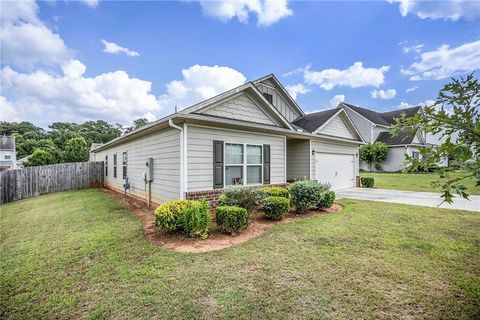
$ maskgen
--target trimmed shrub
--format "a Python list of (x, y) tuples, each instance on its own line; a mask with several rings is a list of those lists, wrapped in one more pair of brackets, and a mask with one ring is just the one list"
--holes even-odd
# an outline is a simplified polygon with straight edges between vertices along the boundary
[(165, 203), (156, 208), (154, 212), (155, 218), (155, 225), (160, 228), (175, 231), (180, 231), (190, 236), (199, 236), (205, 238), (208, 234), (208, 230), (210, 226), (211, 220), (208, 204), (206, 200), (197, 201), (193, 200), (173, 200)]
[(220, 206), (216, 208), (216, 221), (219, 226), (226, 232), (231, 233), (237, 232), (247, 227), (249, 214), (245, 208), (234, 206)]
[(291, 197), (294, 205), (296, 206), (297, 212), (301, 214), (306, 213), (309, 208), (316, 208), (318, 203), (321, 201), (321, 196), (324, 191), (328, 191), (330, 187), (328, 184), (322, 184), (315, 181), (307, 180), (300, 180), (291, 184), (288, 188)]
[(180, 221), (181, 221), (181, 227), (182, 231), (190, 236), (197, 237), (208, 238), (208, 231), (212, 220), (209, 208), (208, 202), (204, 199), (203, 199), (199, 201), (189, 201), (183, 210)]
[(370, 188), (374, 186), (374, 178), (372, 177), (362, 177), (360, 178), (361, 184), (361, 186), (366, 188)]
[(258, 206), (261, 202), (263, 197), (261, 190), (242, 187), (231, 187), (225, 189), (224, 194), (219, 197), (219, 206), (237, 206), (246, 209), (249, 214), (253, 213)]
[(262, 187), (260, 190), (264, 193), (265, 197), (280, 197), (289, 198), (289, 193), (287, 189), (279, 187)]
[(320, 201), (317, 205), (317, 209), (321, 209), (321, 210), (330, 208), (333, 204), (335, 199), (335, 192), (331, 191), (324, 191), (321, 196), (321, 200)]
[(284, 197), (276, 196), (272, 196), (265, 198), (264, 203), (265, 216), (271, 220), (281, 220), (284, 216), (288, 215), (290, 204), (290, 199)]

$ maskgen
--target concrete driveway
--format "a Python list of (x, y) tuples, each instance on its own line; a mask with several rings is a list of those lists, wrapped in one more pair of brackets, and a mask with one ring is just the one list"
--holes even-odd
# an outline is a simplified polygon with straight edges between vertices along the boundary
[[(336, 191), (337, 198), (347, 198), (363, 200), (367, 200), (385, 202), (423, 206), (432, 207), (437, 207), (441, 202), (440, 193), (406, 191), (369, 188), (351, 188), (353, 189), (348, 189)], [(475, 196), (471, 195), (469, 200), (457, 197), (455, 197), (453, 204), (443, 203), (439, 208), (456, 209), (480, 212), (480, 196)]]

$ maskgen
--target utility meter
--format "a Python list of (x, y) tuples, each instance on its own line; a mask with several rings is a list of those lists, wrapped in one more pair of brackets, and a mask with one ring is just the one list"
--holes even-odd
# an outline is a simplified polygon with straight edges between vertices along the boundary
[(153, 180), (153, 158), (148, 158), (145, 164), (147, 166), (146, 177), (145, 176), (147, 182), (152, 182)]

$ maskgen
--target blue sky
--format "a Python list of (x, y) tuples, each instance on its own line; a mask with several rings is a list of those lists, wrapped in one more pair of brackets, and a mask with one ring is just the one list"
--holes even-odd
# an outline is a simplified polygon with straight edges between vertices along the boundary
[(300, 2), (249, 0), (205, 2), (201, 1), (179, 2), (101, 2), (89, 1), (28, 2), (2, 2), (2, 68), (1, 119), (9, 121), (29, 120), (43, 127), (54, 121), (82, 122), (86, 120), (99, 119), (127, 124), (136, 118), (145, 116), (152, 120), (171, 113), (175, 106), (184, 107), (250, 80), (272, 73), (290, 90), (305, 111), (309, 112), (331, 108), (340, 100), (381, 111), (427, 103), (452, 76), (480, 69), (480, 6), (472, 1), (453, 2)]

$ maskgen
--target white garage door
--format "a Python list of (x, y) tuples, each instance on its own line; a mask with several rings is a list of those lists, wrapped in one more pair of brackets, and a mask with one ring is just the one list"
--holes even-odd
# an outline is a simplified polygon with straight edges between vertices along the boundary
[(355, 186), (354, 167), (354, 155), (321, 153), (315, 153), (316, 173), (316, 180), (319, 182), (327, 182), (331, 184), (332, 190), (336, 190), (354, 187)]

